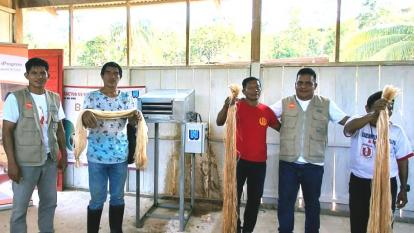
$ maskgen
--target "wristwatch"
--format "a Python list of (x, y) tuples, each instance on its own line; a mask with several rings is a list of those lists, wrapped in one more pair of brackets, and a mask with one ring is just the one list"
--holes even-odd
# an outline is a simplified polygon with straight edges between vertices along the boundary
[(405, 190), (403, 191), (409, 192), (410, 190), (410, 186), (411, 185), (407, 184), (404, 186), (400, 186), (400, 190)]

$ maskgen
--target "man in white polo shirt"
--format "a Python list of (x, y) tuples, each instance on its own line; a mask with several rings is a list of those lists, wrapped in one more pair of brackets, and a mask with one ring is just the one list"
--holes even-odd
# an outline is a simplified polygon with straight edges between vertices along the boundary
[(314, 94), (318, 85), (316, 72), (310, 68), (306, 67), (299, 70), (296, 77), (295, 90), (296, 94), (291, 96), (286, 97), (271, 106), (276, 116), (280, 117), (281, 124), (280, 135), (279, 172), (278, 195), (279, 193), (277, 211), (279, 227), (278, 228), (279, 233), (292, 233), (294, 230), (294, 213), (299, 187), (301, 187), (305, 206), (305, 233), (319, 233), (320, 223), (320, 198), (324, 167), (325, 154), (328, 138), (328, 125), (330, 121), (342, 125), (350, 118), (331, 100), (322, 96)]
[[(368, 98), (366, 108), (367, 114), (359, 117), (354, 117), (345, 125), (344, 130), (345, 136), (351, 137), (350, 162), (350, 167), (351, 173), (349, 185), (349, 201), (350, 215), (351, 233), (366, 233), (368, 223), (371, 192), (371, 180), (373, 179), (376, 150), (376, 141), (377, 137), (376, 124), (380, 110), (384, 110), (387, 106), (391, 117), (394, 102), (388, 103), (385, 99), (381, 99), (382, 92), (380, 91), (373, 94)], [(389, 132), (390, 150), (390, 176), (392, 200), (392, 210), (394, 213), (395, 207), (400, 208), (404, 207), (407, 202), (407, 193), (410, 187), (407, 183), (408, 171), (408, 158), (414, 155), (409, 141), (403, 130), (398, 126), (390, 122)], [(401, 186), (397, 197), (397, 175), (399, 175)]]

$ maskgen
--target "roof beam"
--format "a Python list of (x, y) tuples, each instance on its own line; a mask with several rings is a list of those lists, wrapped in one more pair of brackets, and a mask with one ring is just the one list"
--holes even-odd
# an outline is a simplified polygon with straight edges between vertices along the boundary
[[(38, 7), (55, 6), (69, 5), (93, 3), (103, 3), (103, 1), (95, 0), (18, 0), (20, 8)], [(112, 1), (107, 1), (110, 2), (125, 2), (125, 0), (110, 0)]]
[(157, 3), (168, 2), (187, 1), (185, 0), (105, 0), (52, 0), (17, 0), (20, 8), (40, 7), (55, 6), (66, 6), (71, 5), (94, 4), (98, 5), (113, 4), (120, 4), (127, 3), (127, 2), (131, 4), (146, 4)]

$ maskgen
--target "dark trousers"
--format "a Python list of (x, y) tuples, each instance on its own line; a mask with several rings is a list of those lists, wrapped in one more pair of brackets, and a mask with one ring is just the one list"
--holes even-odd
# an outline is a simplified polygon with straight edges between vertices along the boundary
[[(238, 205), (238, 213), (240, 213), (239, 206), (240, 208), (240, 201), (243, 190), (244, 183), (245, 183), (247, 179), (247, 201), (244, 213), (243, 231), (252, 232), (256, 224), (259, 207), (261, 202), (261, 198), (263, 194), (264, 184), (266, 172), (266, 162), (252, 162), (240, 159), (237, 164), (237, 168), (236, 172), (237, 178)], [(240, 216), (238, 219), (238, 226), (241, 226)]]
[[(366, 233), (369, 218), (369, 214), (371, 191), (371, 179), (360, 178), (351, 173), (349, 185), (349, 199), (350, 217), (351, 233)], [(396, 199), (397, 191), (397, 182), (395, 177), (390, 179), (391, 185), (391, 192), (392, 200), (391, 202), (392, 214), (395, 210)]]
[(322, 179), (324, 170), (323, 166), (320, 166), (308, 163), (304, 164), (299, 164), (291, 162), (279, 161), (279, 182), (278, 193), (279, 193), (277, 214), (278, 214), (279, 227), (278, 229), (280, 233), (292, 233), (294, 228), (294, 212), (299, 186), (301, 186), (305, 205), (305, 233), (318, 233), (320, 225), (320, 204), (319, 199), (321, 191)]

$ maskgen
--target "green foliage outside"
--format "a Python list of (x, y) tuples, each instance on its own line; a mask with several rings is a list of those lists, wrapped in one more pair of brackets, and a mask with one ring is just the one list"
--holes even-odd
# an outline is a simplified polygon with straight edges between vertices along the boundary
[[(340, 61), (349, 61), (414, 60), (414, 2), (412, 7), (402, 9), (397, 13), (381, 7), (377, 4), (377, 0), (364, 0), (359, 14), (355, 19), (341, 20), (341, 40)], [(287, 29), (271, 34), (262, 33), (261, 48), (261, 60), (267, 60), (289, 58), (322, 57), (334, 61), (335, 37), (335, 21), (330, 26), (322, 28), (312, 27), (304, 27), (300, 25), (299, 18), (300, 11), (296, 9), (292, 13)], [(220, 62), (250, 61), (250, 32), (238, 33), (233, 25), (226, 23), (216, 18), (212, 24), (192, 29), (190, 33), (190, 64), (210, 64)], [(185, 64), (185, 33), (171, 30), (163, 31), (152, 26), (151, 22), (146, 20), (140, 22), (131, 29), (131, 65), (180, 65)], [(89, 40), (75, 44), (75, 65), (88, 66), (100, 66), (105, 62), (111, 60), (126, 66), (126, 26), (119, 24), (111, 25), (110, 33), (99, 35)], [(45, 48), (44, 43), (30, 33), (26, 33), (25, 40), (33, 48)], [(68, 44), (64, 46), (66, 57), (68, 52)]]
[[(69, 47), (68, 40), (69, 36), (68, 29), (64, 23), (68, 23), (67, 16), (64, 12), (58, 11), (53, 15), (41, 15), (50, 13), (43, 11), (40, 9), (34, 8), (33, 10), (27, 9), (23, 10), (24, 17), (23, 32), (23, 43), (28, 44), (28, 49), (43, 49), (47, 48), (54, 49), (64, 49), (64, 65), (68, 65), (69, 61)], [(39, 21), (34, 20), (39, 18), (43, 19), (44, 25), (35, 24)]]
[(401, 9), (397, 12), (391, 12), (389, 9), (378, 6), (378, 0), (364, 0), (362, 10), (356, 18), (342, 22), (341, 27), (341, 49), (340, 54), (341, 61), (383, 61), (414, 60), (414, 2), (410, 7)]
[(122, 65), (126, 65), (126, 29), (123, 25), (119, 24), (113, 24), (111, 28), (109, 36), (100, 35), (93, 38), (83, 43), (79, 43), (76, 48), (77, 54), (76, 61), (76, 65), (98, 67), (109, 61), (113, 61), (118, 63)]
[(191, 63), (204, 63), (208, 64), (220, 62), (241, 61), (248, 61), (250, 58), (250, 34), (238, 35), (235, 31), (233, 25), (227, 25), (221, 22), (217, 21), (214, 24), (196, 29), (190, 35), (190, 45)]
[(328, 58), (332, 61), (334, 57), (335, 39), (335, 26), (333, 25), (327, 28), (321, 28), (309, 27), (305, 28), (301, 26), (298, 17), (300, 11), (294, 11), (289, 23), (289, 25), (287, 29), (273, 35), (263, 35), (261, 56), (262, 60), (280, 59), (287, 58), (321, 57)]
[(185, 64), (185, 34), (172, 31), (161, 31), (152, 26), (151, 21), (139, 21), (137, 27), (132, 28), (132, 36), (131, 51), (132, 65), (178, 65)]

